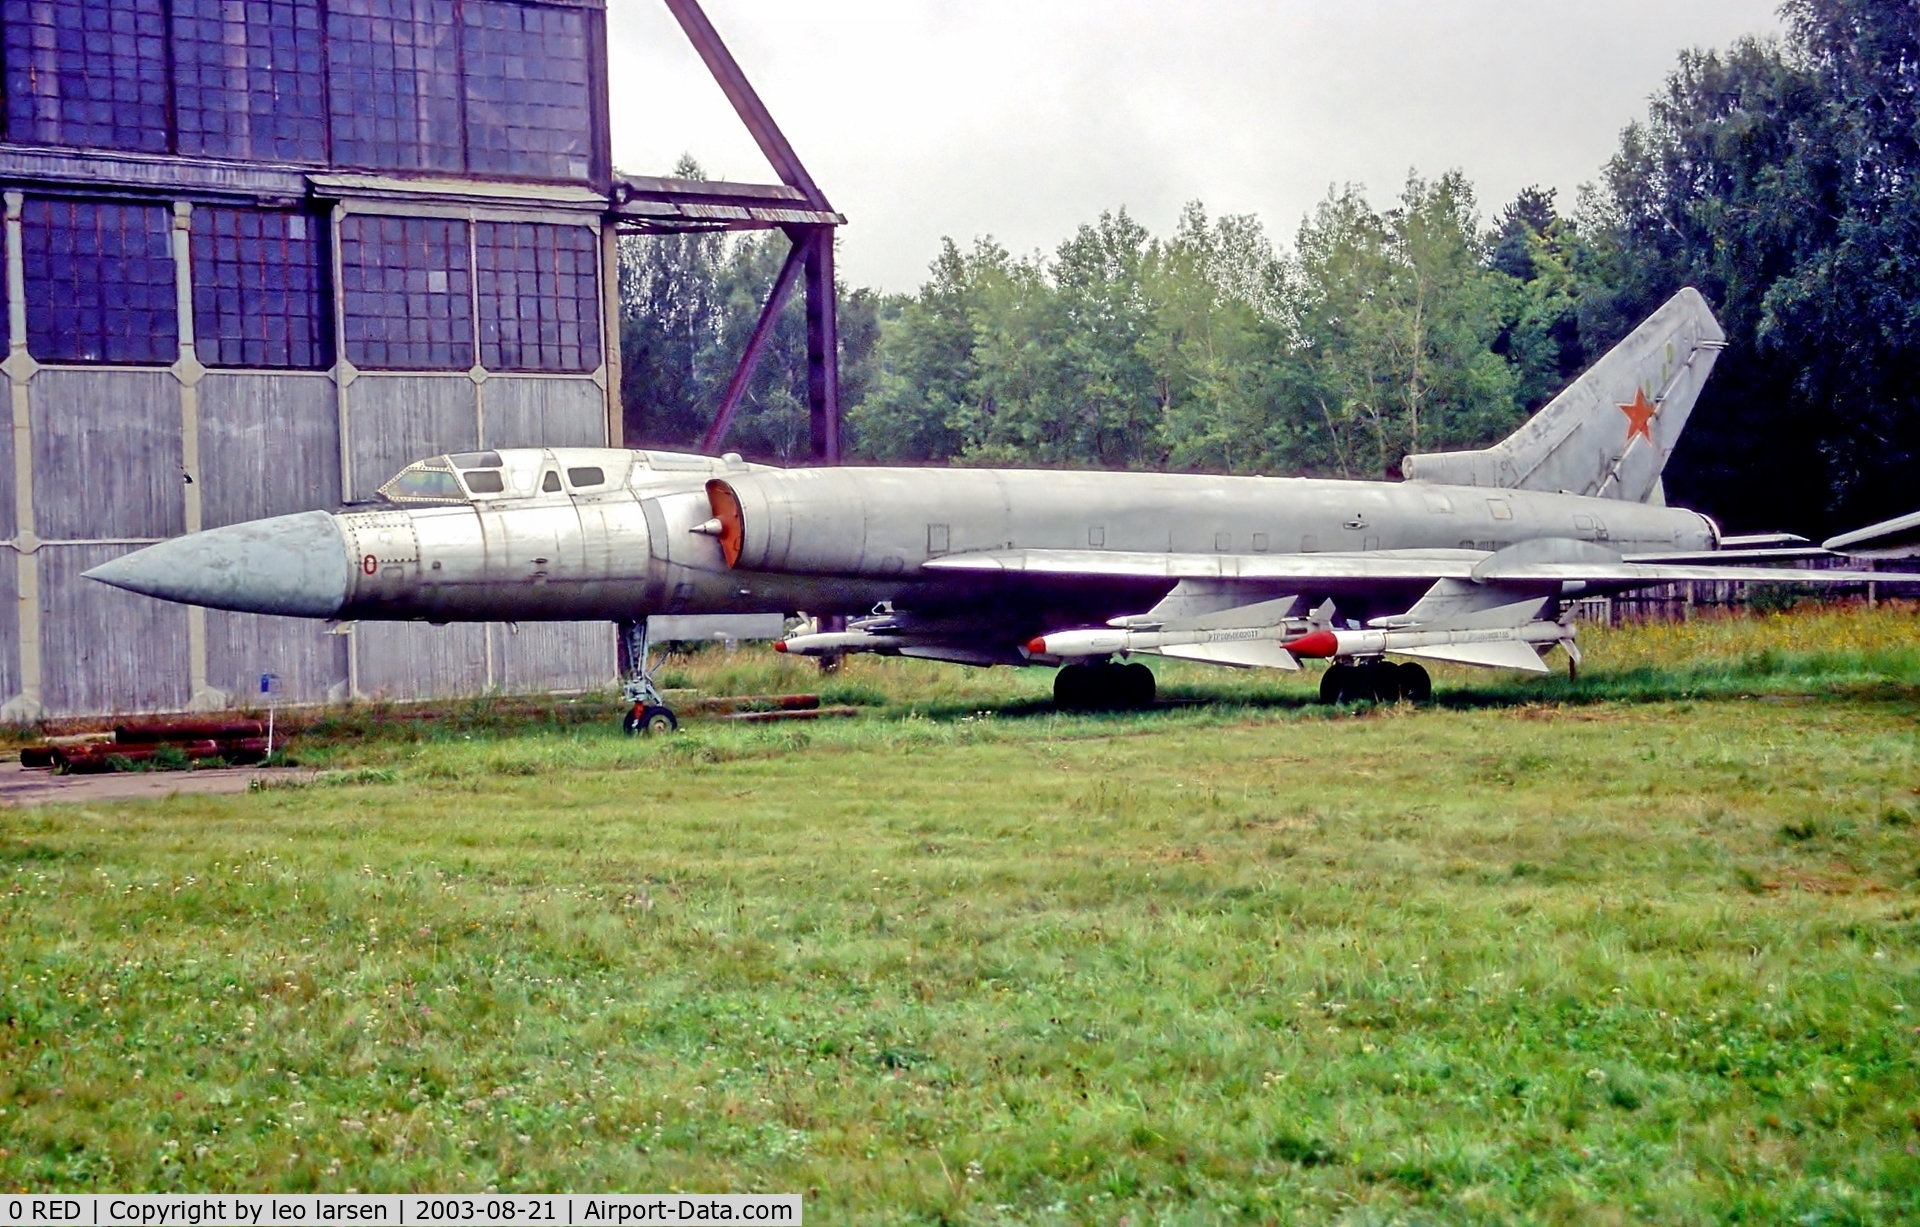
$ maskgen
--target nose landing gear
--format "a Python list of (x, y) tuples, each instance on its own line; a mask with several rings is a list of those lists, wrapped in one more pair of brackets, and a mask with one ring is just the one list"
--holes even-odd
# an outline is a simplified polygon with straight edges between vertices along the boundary
[(620, 628), (628, 652), (629, 674), (623, 686), (622, 698), (629, 708), (623, 717), (623, 729), (628, 736), (664, 734), (678, 731), (677, 717), (653, 682), (646, 619), (622, 622)]

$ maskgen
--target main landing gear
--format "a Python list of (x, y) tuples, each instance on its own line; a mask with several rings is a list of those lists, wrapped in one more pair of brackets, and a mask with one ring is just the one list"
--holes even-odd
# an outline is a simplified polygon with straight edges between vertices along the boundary
[(1131, 710), (1149, 708), (1155, 702), (1156, 686), (1154, 674), (1146, 665), (1137, 663), (1121, 664), (1104, 661), (1098, 663), (1066, 665), (1057, 672), (1054, 683), (1054, 702), (1056, 707), (1069, 711)]
[(1422, 704), (1432, 699), (1431, 677), (1424, 668), (1414, 663), (1393, 663), (1380, 658), (1333, 663), (1323, 675), (1320, 688), (1320, 702), (1331, 705), (1360, 702), (1392, 703), (1403, 699)]
[(678, 729), (678, 719), (652, 681), (647, 623), (645, 619), (621, 623), (621, 631), (628, 650), (629, 676), (623, 687), (622, 699), (630, 707), (622, 719), (623, 729), (629, 736), (672, 733)]

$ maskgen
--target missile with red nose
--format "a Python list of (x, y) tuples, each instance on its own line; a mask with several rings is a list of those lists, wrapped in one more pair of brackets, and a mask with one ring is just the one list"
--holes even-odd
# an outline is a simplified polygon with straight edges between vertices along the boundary
[(1303, 658), (1344, 658), (1377, 656), (1389, 653), (1424, 654), (1444, 658), (1459, 658), (1464, 654), (1446, 649), (1473, 649), (1495, 645), (1572, 643), (1572, 629), (1557, 622), (1538, 620), (1520, 626), (1441, 629), (1376, 629), (1342, 630), (1323, 628), (1283, 643), (1281, 647)]
[(1092, 629), (1055, 632), (1033, 638), (1026, 646), (1029, 655), (1067, 659), (1161, 652), (1168, 649), (1207, 645), (1234, 644), (1280, 640), (1297, 632), (1297, 621), (1292, 629), (1284, 625), (1228, 629), (1193, 629), (1169, 631), (1146, 631), (1119, 629)]

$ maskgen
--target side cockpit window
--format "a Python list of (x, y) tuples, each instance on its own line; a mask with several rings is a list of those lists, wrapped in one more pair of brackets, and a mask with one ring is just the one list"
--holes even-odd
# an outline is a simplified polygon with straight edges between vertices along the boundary
[(561, 491), (561, 485), (559, 475), (556, 471), (548, 470), (544, 475), (541, 487), (543, 493), (557, 493)]
[(468, 491), (474, 495), (496, 495), (504, 493), (506, 488), (503, 471), (504, 462), (498, 451), (456, 454), (449, 457), (452, 466), (457, 470)]
[(606, 476), (604, 470), (598, 467), (569, 467), (567, 471), (567, 480), (569, 485), (575, 488), (594, 487), (606, 484)]

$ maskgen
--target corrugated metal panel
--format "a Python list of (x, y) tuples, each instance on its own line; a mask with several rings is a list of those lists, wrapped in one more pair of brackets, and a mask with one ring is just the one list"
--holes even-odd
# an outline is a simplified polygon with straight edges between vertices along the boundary
[(200, 386), (200, 454), (204, 527), (208, 528), (305, 510), (334, 508), (340, 500), (337, 396), (332, 381), (324, 376), (218, 373), (205, 376)]
[(17, 532), (15, 505), (14, 441), (11, 426), (11, 379), (0, 372), (0, 422), (6, 423), (5, 428), (0, 428), (0, 538), (12, 538)]
[(615, 685), (618, 670), (615, 628), (609, 623), (520, 623), (516, 632), (497, 624), (489, 628), (495, 639), (496, 679), (500, 690), (517, 693), (606, 691)]
[(47, 539), (161, 538), (184, 532), (182, 433), (177, 381), (162, 371), (94, 370), (41, 370), (29, 385), (34, 451), (34, 496), (37, 533)]
[(277, 674), (276, 702), (321, 703), (345, 697), (344, 687), (348, 674), (346, 638), (329, 633), (324, 623), (301, 619), (275, 618), (211, 611), (207, 613), (208, 684), (229, 694), (235, 706), (248, 707), (262, 705), (258, 682), (262, 674)]
[(20, 693), (20, 658), (18, 588), (18, 558), (12, 550), (0, 548), (0, 703)]
[[(202, 496), (206, 528), (336, 505), (339, 500), (338, 418), (334, 385), (329, 378), (301, 374), (210, 373), (200, 385)], [(321, 703), (340, 695), (347, 678), (347, 641), (312, 621), (209, 611), (206, 618), (208, 684), (229, 693), (237, 706), (260, 704), (259, 679), (264, 672), (277, 675), (277, 702)]]
[(421, 622), (387, 623), (362, 622), (354, 630), (358, 660), (358, 687), (362, 697), (397, 701), (482, 694), (487, 688), (486, 626), (460, 623), (437, 628)]
[(352, 498), (370, 499), (379, 486), (412, 461), (435, 454), (473, 450), (479, 446), (474, 383), (463, 378), (392, 375), (361, 375), (347, 389)]
[(190, 696), (186, 607), (146, 598), (81, 579), (82, 572), (129, 551), (123, 546), (48, 546), (39, 551), (44, 651), (44, 701), (50, 715), (68, 715), (181, 710)]
[(606, 396), (599, 386), (587, 379), (523, 378), (491, 376), (481, 388), (484, 446), (492, 448), (537, 447), (606, 447)]

